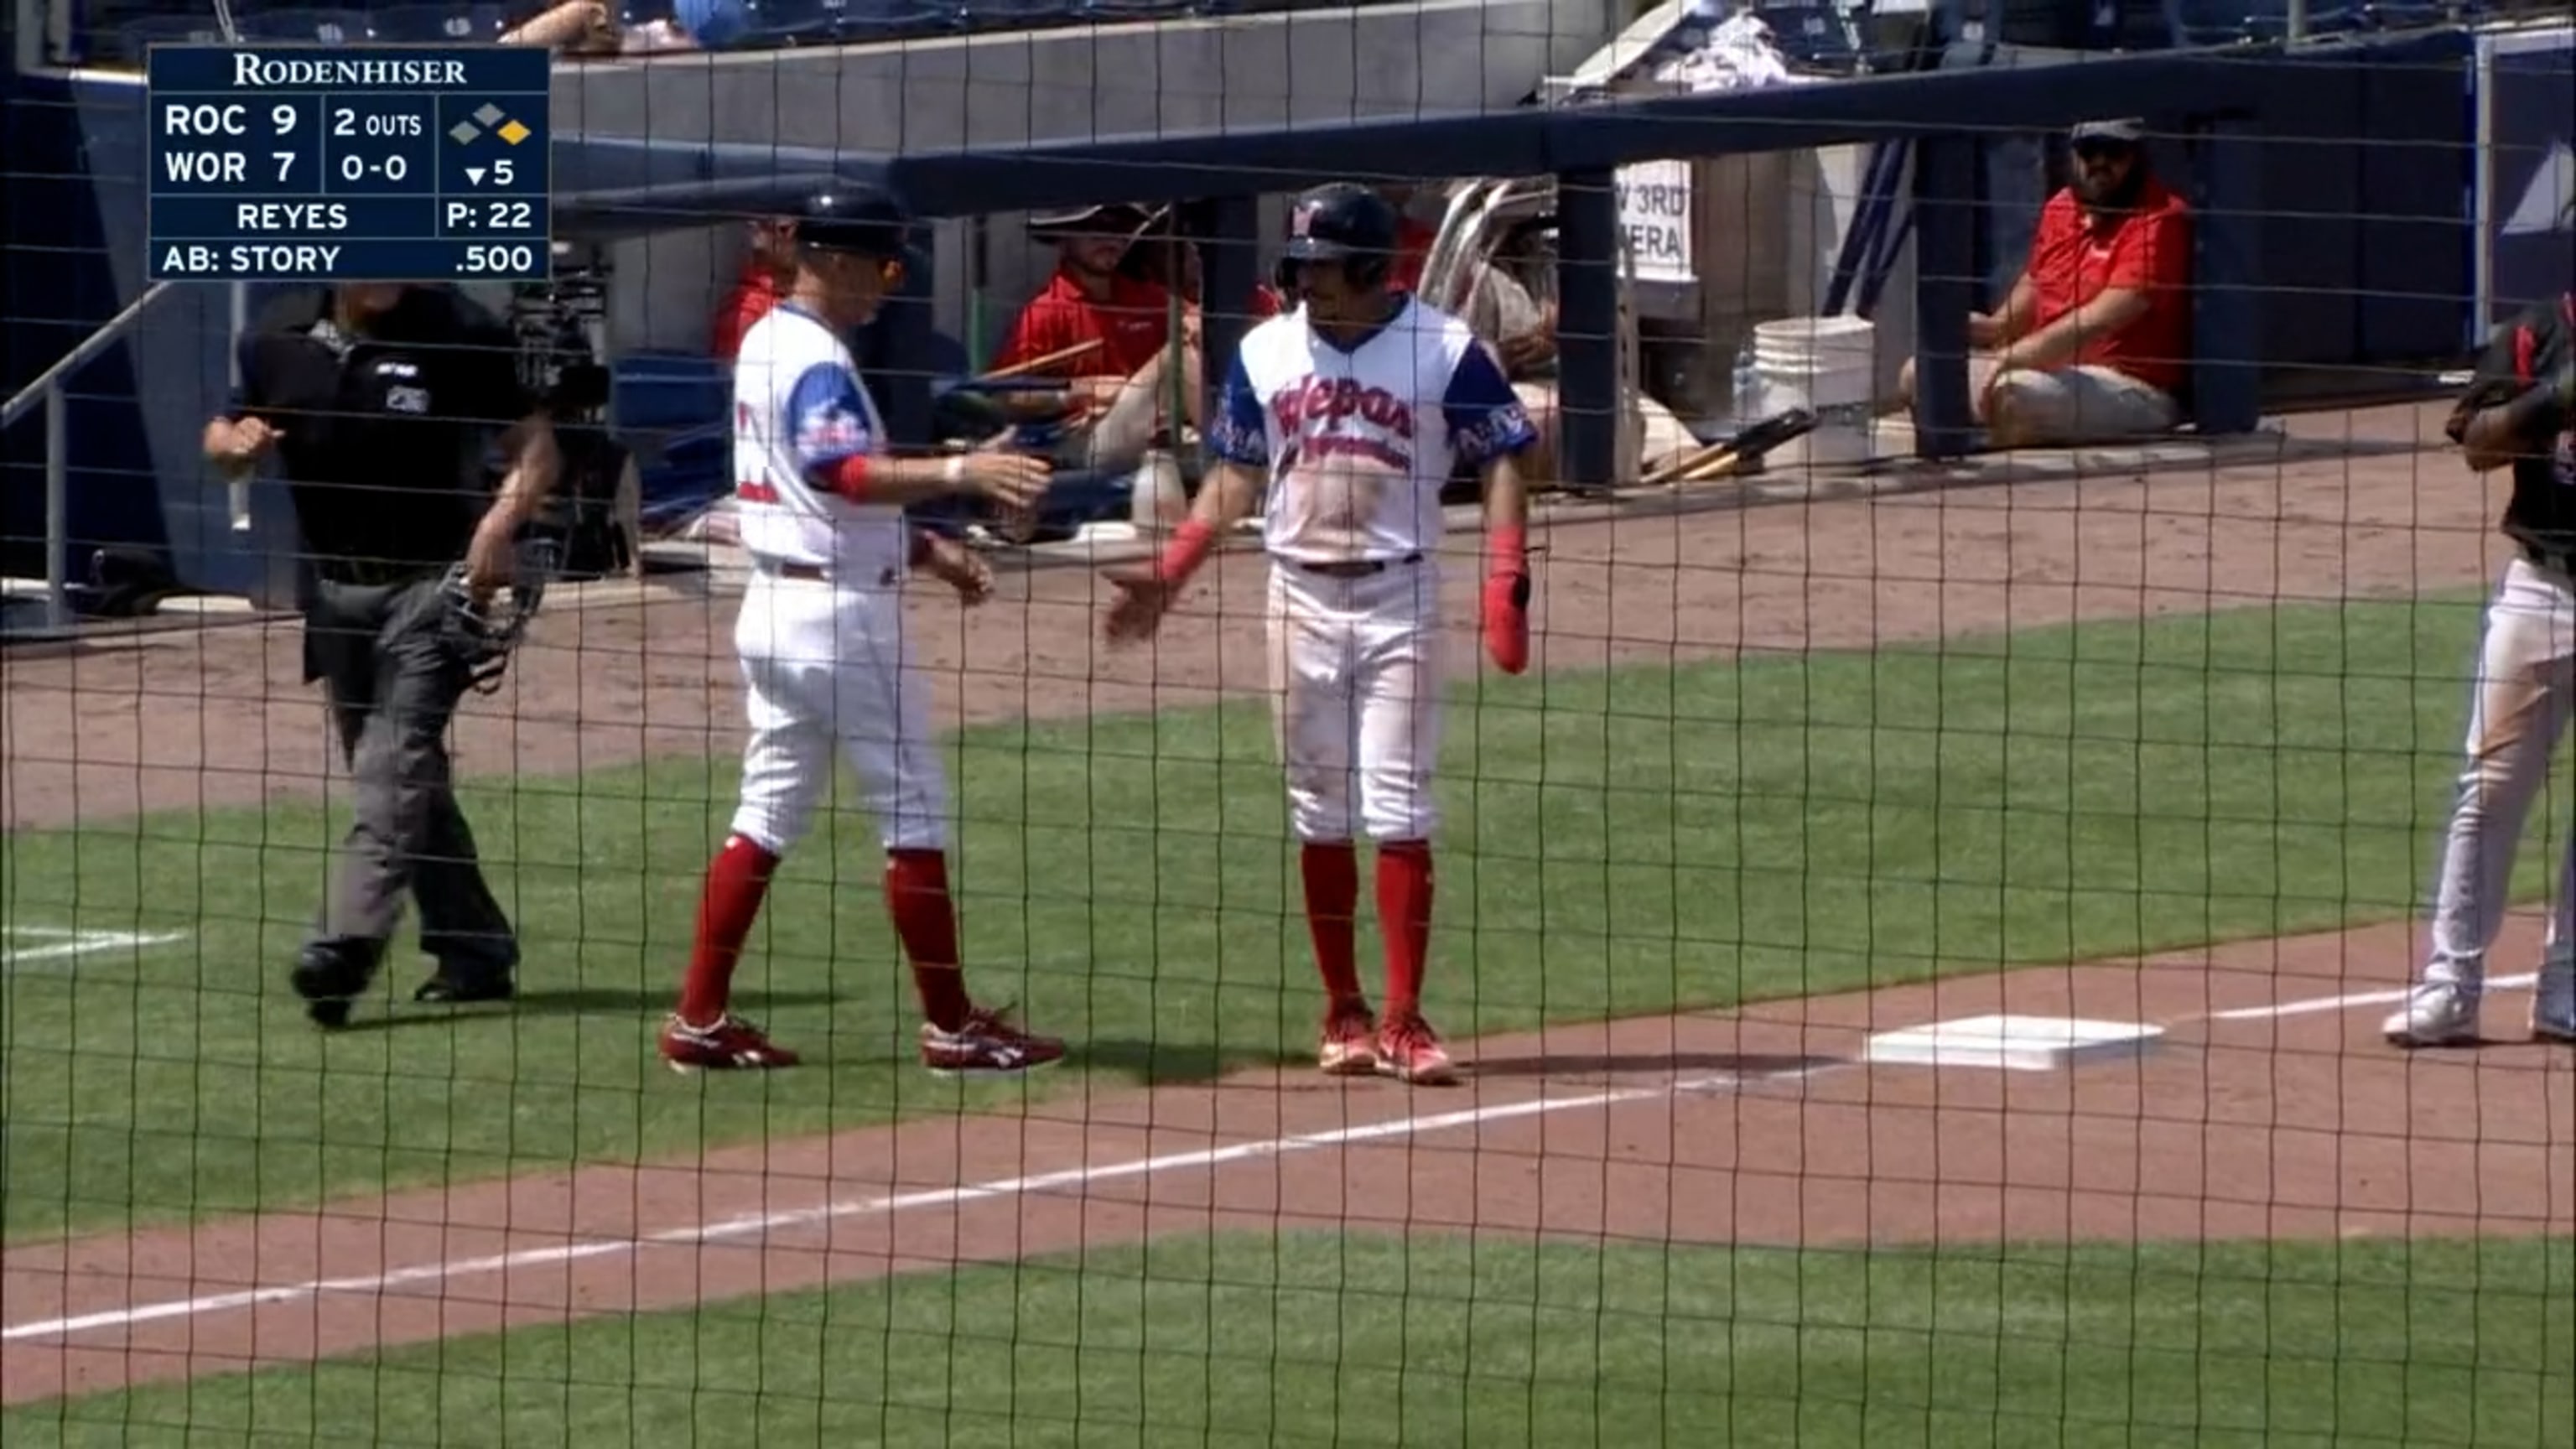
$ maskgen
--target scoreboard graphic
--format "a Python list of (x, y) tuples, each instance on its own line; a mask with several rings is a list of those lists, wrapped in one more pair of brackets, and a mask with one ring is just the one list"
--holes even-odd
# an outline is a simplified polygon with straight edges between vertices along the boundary
[(212, 46), (157, 46), (149, 53), (148, 277), (154, 281), (543, 281), (551, 273), (550, 52), (539, 46)]

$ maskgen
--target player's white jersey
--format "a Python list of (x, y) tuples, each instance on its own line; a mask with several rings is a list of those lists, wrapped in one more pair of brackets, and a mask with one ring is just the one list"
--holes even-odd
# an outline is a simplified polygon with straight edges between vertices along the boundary
[(1293, 562), (1392, 561), (1433, 551), (1444, 529), (1439, 494), (1458, 458), (1478, 467), (1496, 455), (1520, 451), (1535, 441), (1535, 429), (1492, 353), (1462, 322), (1407, 295), (1394, 318), (1347, 351), (1310, 327), (1304, 306), (1252, 328), (1237, 353), (1208, 439), (1215, 456), (1268, 473), (1263, 522), (1267, 550)]
[(878, 452), (884, 436), (881, 420), (844, 342), (829, 326), (794, 304), (781, 302), (755, 323), (743, 337), (735, 370), (733, 450), (740, 535), (745, 550), (771, 561), (822, 566), (847, 579), (873, 578), (904, 566), (909, 537), (900, 507), (851, 503), (814, 480), (851, 455)]

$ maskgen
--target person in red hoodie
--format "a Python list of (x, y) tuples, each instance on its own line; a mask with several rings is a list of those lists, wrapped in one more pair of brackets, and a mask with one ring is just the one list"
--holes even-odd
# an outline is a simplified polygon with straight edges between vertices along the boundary
[[(2190, 353), (2191, 222), (2187, 205), (2153, 174), (2144, 147), (2148, 132), (2140, 119), (2081, 122), (2070, 133), (2075, 176), (2043, 206), (2026, 267), (2001, 309), (1969, 317), (1971, 406), (1995, 447), (2067, 446), (2171, 432), (2181, 419), (2176, 393), (2186, 377)], [(1911, 406), (1915, 377), (1909, 360), (1900, 376), (1900, 404)]]
[(754, 220), (749, 225), (750, 242), (740, 277), (718, 305), (711, 324), (711, 354), (720, 360), (731, 361), (737, 357), (744, 334), (792, 289), (794, 273), (793, 223), (780, 217)]

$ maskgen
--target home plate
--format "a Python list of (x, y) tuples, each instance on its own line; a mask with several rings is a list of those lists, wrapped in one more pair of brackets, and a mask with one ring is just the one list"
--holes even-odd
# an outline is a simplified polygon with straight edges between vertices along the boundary
[(1863, 1057), (1872, 1064), (2048, 1071), (2090, 1059), (2133, 1053), (2164, 1032), (2162, 1027), (2139, 1023), (2015, 1015), (1992, 1015), (1946, 1021), (1875, 1034), (1869, 1040)]

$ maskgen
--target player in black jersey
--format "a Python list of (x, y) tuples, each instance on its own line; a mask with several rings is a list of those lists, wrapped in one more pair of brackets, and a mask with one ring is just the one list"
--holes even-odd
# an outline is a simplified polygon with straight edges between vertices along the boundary
[[(2550, 756), (2576, 709), (2576, 287), (2527, 309), (2497, 332), (2446, 429), (2475, 472), (2511, 467), (2513, 489), (2500, 527), (2517, 547), (2487, 609), (2459, 796), (2450, 819), (2422, 983), (2383, 1027), (2388, 1040), (2410, 1048), (2475, 1042), (2488, 954), (2503, 920), (2516, 847), (2533, 801), (2545, 796)], [(2555, 889), (2529, 1027), (2534, 1038), (2576, 1043), (2576, 843), (2570, 843)]]

